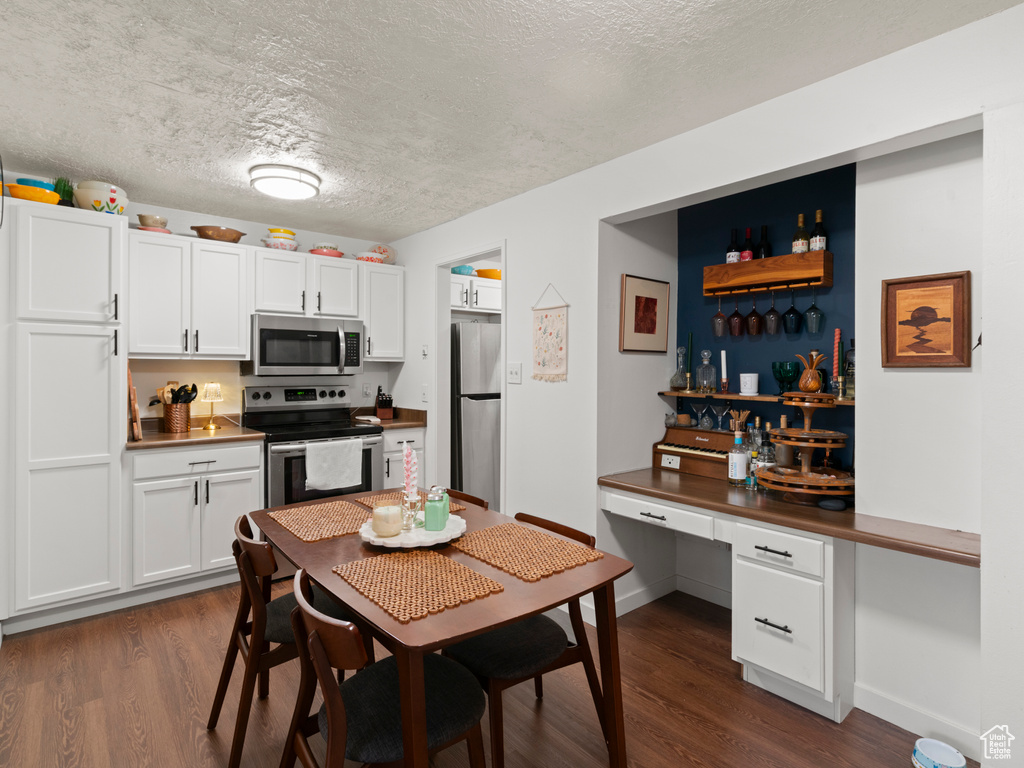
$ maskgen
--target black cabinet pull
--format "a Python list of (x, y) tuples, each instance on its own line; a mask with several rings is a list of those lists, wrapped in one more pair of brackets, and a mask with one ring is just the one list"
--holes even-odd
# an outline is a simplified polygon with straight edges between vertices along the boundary
[(119, 294), (115, 293), (114, 298), (114, 321), (119, 319), (118, 314), (119, 316), (118, 303), (118, 295)]
[(640, 515), (655, 519), (657, 519), (662, 521), (666, 521), (666, 516), (660, 515), (656, 515), (652, 513), (646, 512), (641, 512)]
[(317, 296), (317, 311), (320, 312), (321, 310), (321, 292), (318, 291)]
[(370, 353), (371, 346), (371, 342), (370, 337), (367, 337), (366, 344), (366, 354), (369, 355)]
[(189, 351), (188, 344), (189, 336), (189, 332), (187, 328), (184, 331), (184, 339), (183, 346), (186, 353)]
[(473, 306), (477, 306), (479, 305), (478, 296), (478, 290), (474, 290), (474, 297)]
[(114, 350), (113, 352), (114, 356), (118, 356), (118, 331), (119, 330), (115, 329), (113, 338), (114, 342)]
[(216, 460), (203, 460), (201, 461), (196, 461), (188, 462), (189, 466), (193, 466), (199, 464), (207, 464), (216, 463)]
[(761, 618), (755, 617), (755, 621), (762, 624), (775, 629), (779, 630), (788, 634), (792, 634), (794, 632), (787, 626), (781, 626), (774, 623), (765, 618)]
[(301, 309), (304, 313), (305, 309), (305, 299), (306, 293), (304, 289), (302, 292), (301, 290)]
[(385, 477), (390, 478), (390, 458), (389, 456), (386, 460), (385, 469)]
[(783, 557), (792, 558), (793, 556), (791, 553), (783, 551), (772, 549), (766, 546), (759, 545), (755, 545), (754, 549), (768, 553), (778, 555)]
[(198, 330), (194, 330), (194, 338), (193, 351), (198, 354), (199, 351), (198, 336)]
[(209, 505), (210, 499), (210, 483), (209, 479), (206, 479), (205, 484), (205, 503)]
[(197, 479), (194, 483), (194, 505), (198, 507), (199, 499), (199, 484)]

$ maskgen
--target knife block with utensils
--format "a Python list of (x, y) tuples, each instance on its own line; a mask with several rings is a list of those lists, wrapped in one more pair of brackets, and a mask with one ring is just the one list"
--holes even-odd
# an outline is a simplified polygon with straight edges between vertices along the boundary
[(181, 433), (190, 431), (190, 403), (177, 403), (175, 404), (164, 404), (164, 432), (171, 433)]
[(375, 414), (378, 419), (385, 420), (392, 420), (394, 417), (393, 400), (393, 396), (378, 391), (375, 403)]

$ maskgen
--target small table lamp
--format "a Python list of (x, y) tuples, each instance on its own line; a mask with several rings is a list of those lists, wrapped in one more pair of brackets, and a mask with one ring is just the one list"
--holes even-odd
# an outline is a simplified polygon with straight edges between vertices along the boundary
[(223, 401), (223, 397), (221, 391), (221, 385), (217, 382), (208, 382), (204, 384), (201, 402), (209, 402), (211, 405), (211, 414), (209, 423), (203, 428), (206, 430), (216, 430), (222, 428), (214, 422), (214, 408), (213, 403)]

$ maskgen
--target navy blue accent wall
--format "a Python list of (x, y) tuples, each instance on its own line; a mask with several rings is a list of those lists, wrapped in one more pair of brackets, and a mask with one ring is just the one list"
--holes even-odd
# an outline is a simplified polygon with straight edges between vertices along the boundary
[[(692, 371), (700, 362), (700, 350), (710, 349), (719, 377), (721, 350), (726, 349), (731, 392), (739, 392), (739, 373), (758, 372), (760, 394), (775, 394), (779, 390), (770, 370), (772, 361), (795, 360), (796, 353), (806, 356), (813, 347), (828, 357), (823, 366), (831, 376), (834, 328), (840, 327), (846, 348), (854, 329), (854, 255), (856, 166), (852, 164), (684, 208), (678, 211), (679, 285), (677, 345), (686, 345), (687, 333), (693, 332)], [(816, 305), (826, 314), (822, 331), (811, 336), (803, 326), (799, 334), (787, 334), (714, 338), (710, 320), (718, 310), (718, 299), (702, 296), (703, 267), (724, 262), (732, 228), (738, 228), (741, 244), (745, 227), (751, 227), (754, 244), (759, 240), (761, 224), (766, 224), (774, 255), (789, 254), (799, 212), (805, 214), (806, 230), (812, 231), (815, 209), (822, 209), (828, 237), (828, 250), (833, 253), (833, 287), (817, 290)], [(811, 426), (847, 432), (852, 446), (854, 433), (854, 408), (841, 405), (832, 411), (818, 411)], [(771, 295), (760, 293), (721, 298), (722, 312), (728, 316), (734, 311), (737, 299), (741, 315), (749, 314), (753, 301), (762, 316), (771, 306)], [(802, 421), (794, 407), (754, 401), (742, 406), (751, 408), (750, 422), (757, 415), (777, 426), (783, 412), (798, 426)], [(795, 291), (795, 306), (802, 312), (812, 304), (812, 290), (807, 288)], [(775, 308), (783, 314), (791, 305), (789, 291), (775, 294)], [(838, 457), (845, 468), (852, 461), (852, 447), (847, 447)], [(678, 411), (689, 413), (688, 400), (680, 397)]]

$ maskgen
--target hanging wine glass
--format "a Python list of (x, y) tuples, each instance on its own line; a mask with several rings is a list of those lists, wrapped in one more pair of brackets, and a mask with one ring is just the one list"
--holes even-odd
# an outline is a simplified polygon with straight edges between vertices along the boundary
[(753, 336), (760, 336), (762, 332), (764, 316), (759, 313), (756, 309), (756, 302), (752, 297), (752, 309), (745, 319), (747, 334)]
[(771, 308), (763, 315), (765, 330), (767, 334), (776, 335), (780, 332), (782, 325), (782, 314), (777, 311), (774, 305), (775, 295), (773, 290)]
[(816, 306), (816, 288), (812, 288), (812, 304), (804, 313), (804, 318), (807, 330), (809, 334), (815, 334), (820, 331), (824, 323), (825, 313)]
[(782, 316), (784, 330), (788, 334), (795, 334), (800, 332), (803, 315), (795, 308), (795, 291), (791, 290), (791, 306)]
[(727, 318), (721, 310), (721, 298), (719, 296), (718, 313), (711, 318), (713, 335), (716, 337), (724, 337), (726, 333), (727, 323)]
[(740, 312), (738, 308), (738, 300), (737, 298), (734, 312), (728, 318), (728, 322), (729, 332), (731, 336), (742, 336), (744, 331), (745, 318)]

